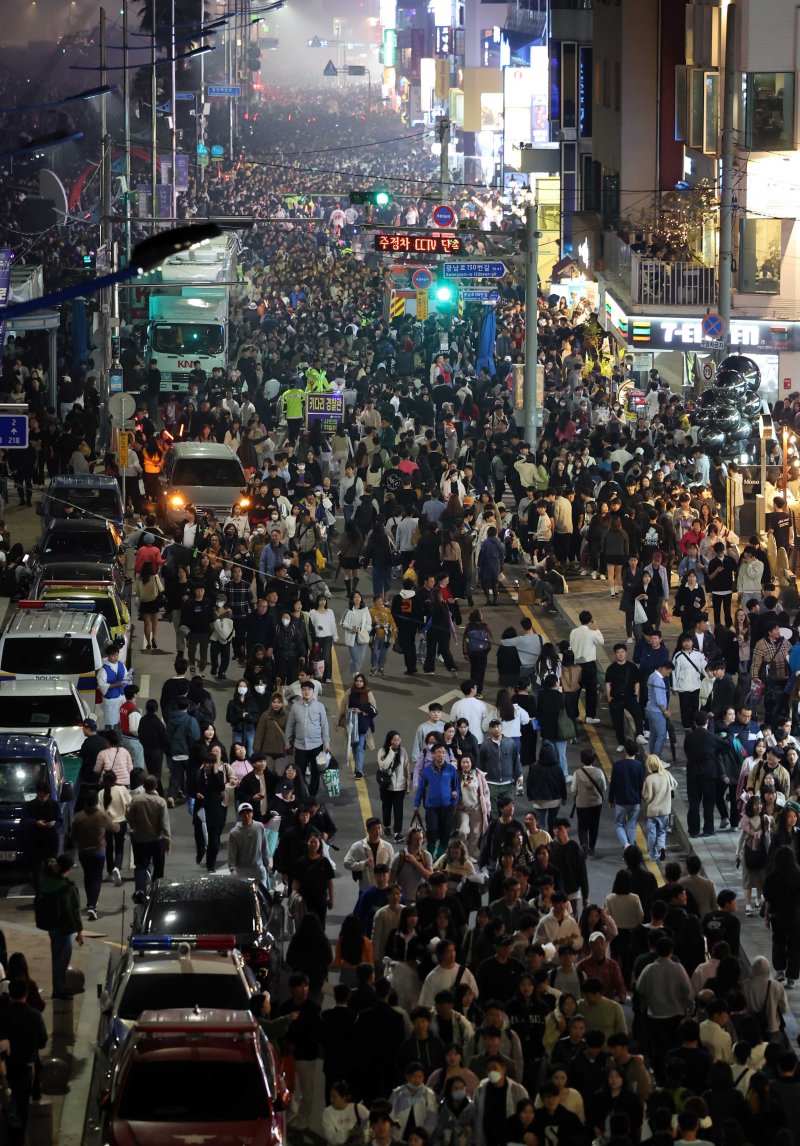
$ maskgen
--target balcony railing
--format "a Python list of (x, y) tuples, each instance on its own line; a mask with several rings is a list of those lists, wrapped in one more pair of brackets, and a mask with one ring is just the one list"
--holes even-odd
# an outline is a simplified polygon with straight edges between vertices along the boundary
[(631, 252), (630, 263), (632, 302), (646, 306), (679, 306), (696, 307), (716, 305), (718, 296), (716, 271), (714, 267), (709, 267), (693, 262), (667, 262), (656, 259), (643, 258), (635, 252)]
[(547, 25), (548, 0), (520, 0), (520, 2), (509, 2), (504, 26), (506, 30), (529, 34), (535, 37), (539, 37), (543, 35)]

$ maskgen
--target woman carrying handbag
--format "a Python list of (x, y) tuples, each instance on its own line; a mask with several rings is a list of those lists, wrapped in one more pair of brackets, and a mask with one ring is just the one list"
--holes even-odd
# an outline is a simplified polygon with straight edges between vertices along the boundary
[(337, 726), (345, 730), (348, 738), (348, 746), (353, 748), (355, 779), (363, 779), (363, 764), (365, 748), (374, 749), (374, 719), (377, 714), (377, 708), (374, 695), (371, 690), (367, 688), (366, 679), (362, 673), (356, 673), (349, 691), (342, 699)]
[(144, 650), (157, 650), (156, 640), (158, 627), (158, 615), (164, 601), (164, 584), (160, 576), (155, 570), (153, 562), (147, 561), (143, 565), (136, 577), (134, 586), (136, 595), (139, 601), (144, 630)]
[(402, 746), (400, 734), (391, 729), (387, 734), (384, 744), (377, 754), (378, 765), (377, 780), (381, 799), (382, 821), (387, 839), (393, 822), (395, 843), (404, 840), (403, 825), (403, 813), (405, 796), (413, 790), (412, 770), (406, 749)]

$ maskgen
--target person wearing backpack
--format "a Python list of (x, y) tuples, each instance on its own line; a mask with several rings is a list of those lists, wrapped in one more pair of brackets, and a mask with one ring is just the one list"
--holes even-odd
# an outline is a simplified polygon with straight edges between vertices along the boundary
[(489, 653), (493, 644), (491, 629), (483, 619), (480, 609), (474, 609), (470, 612), (468, 622), (463, 633), (462, 648), (463, 653), (470, 665), (470, 677), (475, 683), (478, 697), (482, 695)]
[(52, 967), (52, 997), (61, 999), (69, 997), (66, 988), (66, 974), (73, 950), (73, 939), (83, 946), (83, 930), (80, 912), (80, 901), (78, 889), (68, 877), (73, 865), (72, 857), (62, 853), (43, 867), (39, 891), (34, 902), (36, 928), (49, 932)]

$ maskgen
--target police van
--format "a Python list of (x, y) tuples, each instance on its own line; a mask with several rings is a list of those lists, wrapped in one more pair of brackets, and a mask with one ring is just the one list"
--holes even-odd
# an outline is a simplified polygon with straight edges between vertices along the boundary
[(102, 615), (85, 611), (85, 604), (41, 601), (22, 601), (0, 636), (0, 688), (4, 681), (23, 679), (44, 680), (61, 679), (73, 683), (91, 711), (95, 703), (97, 688), (97, 674), (102, 665), (105, 651), (110, 644), (123, 645), (121, 638), (112, 640), (106, 620)]

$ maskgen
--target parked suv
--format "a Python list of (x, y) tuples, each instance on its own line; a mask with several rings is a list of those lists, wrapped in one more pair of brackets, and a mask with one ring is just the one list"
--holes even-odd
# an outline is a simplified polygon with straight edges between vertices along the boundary
[(45, 530), (54, 520), (74, 518), (94, 520), (104, 519), (114, 522), (118, 528), (122, 528), (124, 511), (119, 484), (116, 479), (108, 475), (80, 474), (64, 474), (54, 476), (36, 512), (43, 517)]
[(62, 850), (71, 825), (75, 796), (74, 785), (65, 779), (61, 757), (55, 740), (47, 735), (29, 735), (18, 733), (0, 734), (0, 864), (21, 864), (26, 862), (27, 840), (29, 828), (24, 816), (25, 804), (35, 798), (37, 785), (41, 780), (48, 784), (51, 798), (59, 805), (58, 836), (58, 851)]

